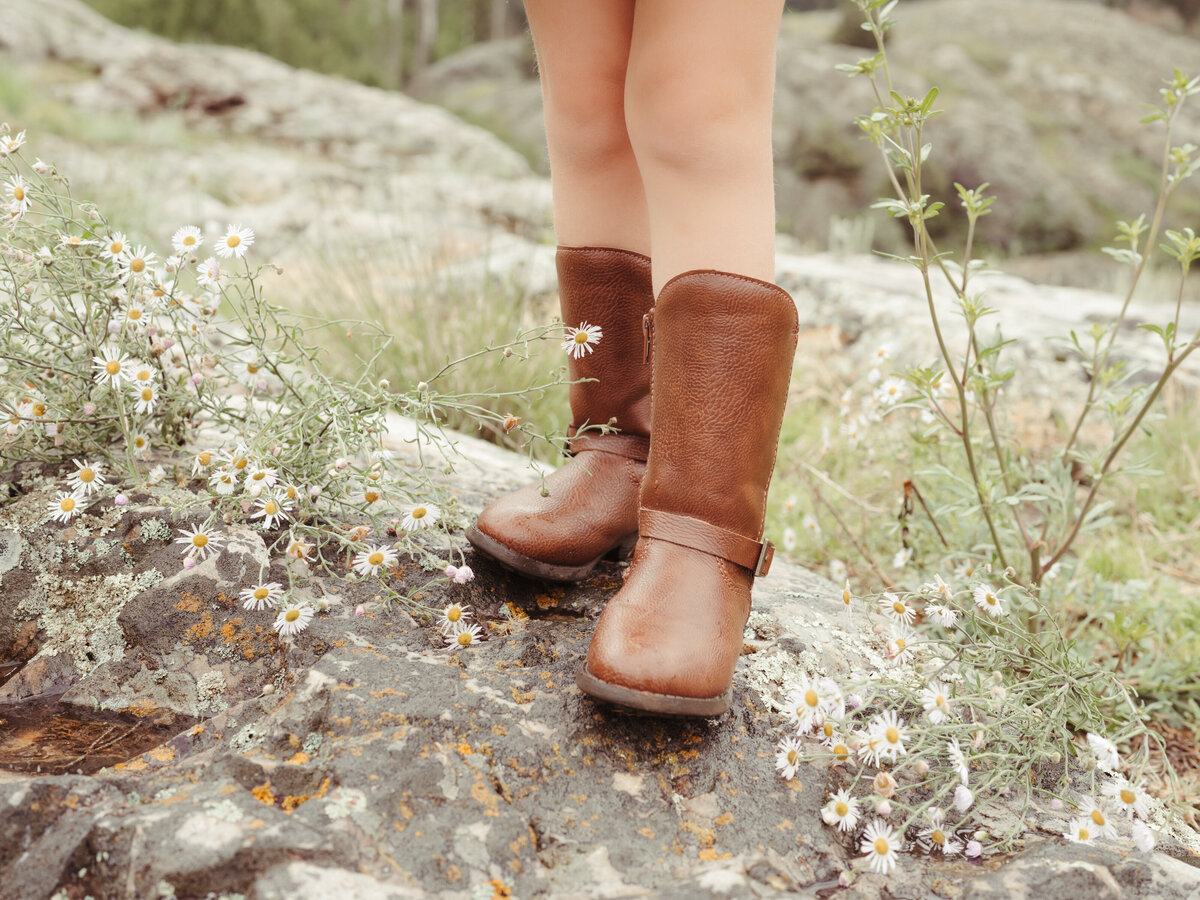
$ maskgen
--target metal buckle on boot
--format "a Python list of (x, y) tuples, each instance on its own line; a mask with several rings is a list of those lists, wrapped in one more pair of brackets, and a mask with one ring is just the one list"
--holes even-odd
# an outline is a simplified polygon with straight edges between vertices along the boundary
[(774, 551), (774, 545), (769, 540), (762, 543), (760, 552), (753, 573), (754, 577), (761, 577), (768, 574), (773, 557)]

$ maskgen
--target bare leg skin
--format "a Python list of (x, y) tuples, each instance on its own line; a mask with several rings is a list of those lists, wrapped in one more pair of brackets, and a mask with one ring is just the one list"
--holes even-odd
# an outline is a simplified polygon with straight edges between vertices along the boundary
[(636, 4), (625, 84), (625, 119), (648, 201), (655, 296), (670, 277), (691, 269), (713, 269), (774, 281), (775, 209), (771, 133), (776, 41), (784, 0), (643, 0)]
[(560, 245), (613, 247), (650, 255), (650, 229), (645, 192), (626, 128), (625, 101), (625, 77), (634, 18), (634, 0), (525, 0), (541, 81), (551, 173), (556, 240)]

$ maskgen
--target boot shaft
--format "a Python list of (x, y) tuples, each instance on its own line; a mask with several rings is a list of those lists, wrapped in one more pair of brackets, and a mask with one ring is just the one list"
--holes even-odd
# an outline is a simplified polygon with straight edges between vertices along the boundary
[(798, 335), (798, 316), (792, 298), (780, 287), (754, 278), (711, 270), (694, 270), (675, 276), (662, 288), (653, 312), (653, 350), (652, 354), (653, 442), (639, 501), (642, 507), (694, 518), (757, 541), (762, 536), (768, 483), (772, 474)]
[(556, 257), (561, 309), (565, 326), (572, 330), (585, 322), (602, 328), (602, 337), (586, 355), (568, 360), (571, 381), (583, 378), (598, 379), (570, 386), (571, 434), (585, 423), (604, 424), (615, 418), (615, 425), (625, 434), (647, 436), (650, 432), (650, 367), (643, 363), (643, 318), (654, 303), (650, 259), (642, 254), (616, 248), (559, 246)]

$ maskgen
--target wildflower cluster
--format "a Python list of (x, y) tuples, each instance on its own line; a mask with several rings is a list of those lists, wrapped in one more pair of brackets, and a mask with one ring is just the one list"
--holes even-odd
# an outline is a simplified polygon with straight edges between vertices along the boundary
[[(1137, 781), (1121, 777), (1122, 763), (1112, 742), (1089, 729), (1087, 743), (1076, 740), (1076, 728), (1099, 729), (1117, 717), (1106, 703), (1126, 697), (1117, 679), (1101, 676), (1049, 639), (1029, 636), (1013, 614), (1038, 601), (1010, 579), (1001, 588), (984, 581), (953, 582), (937, 576), (914, 593), (886, 592), (864, 603), (880, 621), (888, 668), (867, 677), (855, 676), (843, 683), (802, 673), (783, 699), (782, 712), (792, 730), (778, 745), (776, 766), (782, 778), (791, 779), (803, 762), (821, 762), (838, 783), (821, 812), (824, 822), (853, 838), (873, 871), (888, 875), (903, 851), (971, 857), (1011, 848), (1020, 833), (998, 833), (993, 820), (986, 823), (988, 807), (1004, 804), (1059, 810), (1070, 804), (1079, 814), (1064, 834), (1074, 841), (1117, 836), (1116, 818), (1129, 817), (1132, 839), (1142, 849), (1154, 846), (1148, 827), (1146, 793)], [(1136, 714), (1126, 723), (1125, 736), (1145, 731)], [(1074, 788), (1085, 776), (1091, 779), (1092, 795), (1075, 795)], [(1132, 767), (1145, 766), (1145, 757), (1138, 757)]]

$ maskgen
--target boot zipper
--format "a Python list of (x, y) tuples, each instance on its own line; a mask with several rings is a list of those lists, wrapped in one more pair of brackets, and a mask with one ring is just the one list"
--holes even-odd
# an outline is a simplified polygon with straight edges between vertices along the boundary
[(644, 339), (644, 355), (643, 364), (650, 363), (653, 325), (653, 309), (643, 315), (642, 323)]

